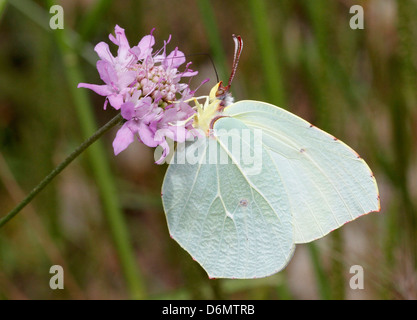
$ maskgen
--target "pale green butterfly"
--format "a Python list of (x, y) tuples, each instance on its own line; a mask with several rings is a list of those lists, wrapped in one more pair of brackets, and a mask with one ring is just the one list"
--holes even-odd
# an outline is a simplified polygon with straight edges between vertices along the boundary
[(226, 88), (220, 82), (211, 91), (203, 106), (195, 100), (197, 111), (193, 125), (204, 132), (205, 138), (178, 146), (173, 159), (166, 173), (162, 189), (162, 198), (170, 234), (206, 271), (210, 278), (256, 278), (268, 276), (282, 270), (290, 260), (297, 244), (309, 242), (324, 236), (333, 230), (367, 213), (380, 210), (380, 200), (374, 175), (363, 159), (346, 144), (288, 111), (264, 102), (248, 100), (230, 103), (229, 87), (234, 76), (242, 48), (242, 38), (233, 36), (236, 44), (232, 75)]

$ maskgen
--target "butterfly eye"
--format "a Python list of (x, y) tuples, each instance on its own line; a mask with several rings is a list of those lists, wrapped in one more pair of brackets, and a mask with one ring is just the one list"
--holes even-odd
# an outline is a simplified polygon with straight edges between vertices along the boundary
[(218, 98), (222, 96), (223, 94), (224, 96), (225, 90), (223, 88), (219, 88), (216, 93), (216, 97)]

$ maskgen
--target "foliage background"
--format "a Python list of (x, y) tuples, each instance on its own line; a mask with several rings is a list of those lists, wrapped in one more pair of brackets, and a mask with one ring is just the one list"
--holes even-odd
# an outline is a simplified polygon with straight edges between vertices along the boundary
[[(0, 230), (0, 299), (218, 299), (417, 299), (416, 208), (417, 183), (416, 148), (417, 134), (416, 53), (417, 31), (417, 0), (284, 0), (276, 1), (254, 0), (232, 1), (208, 0), (154, 1), (68, 0), (58, 2), (65, 10), (65, 29), (53, 31), (49, 27), (49, 9), (54, 1), (0, 0), (0, 216), (5, 214), (59, 162), (98, 127), (115, 115), (113, 110), (102, 111), (103, 98), (85, 89), (75, 89), (78, 82), (100, 83), (95, 66), (97, 58), (92, 48), (100, 41), (109, 42), (108, 37), (117, 23), (124, 28), (132, 45), (155, 26), (158, 45), (172, 34), (171, 49), (178, 45), (186, 54), (207, 53), (212, 55), (221, 79), (227, 79), (233, 54), (232, 33), (240, 34), (246, 43), (232, 90), (236, 99), (254, 99), (270, 102), (285, 108), (339, 137), (359, 152), (373, 170), (378, 182), (382, 201), (382, 213), (372, 213), (346, 225), (323, 239), (307, 245), (299, 245), (291, 262), (284, 271), (268, 278), (253, 280), (209, 280), (203, 270), (169, 236), (160, 199), (160, 190), (166, 166), (153, 165), (153, 150), (136, 143), (117, 157), (113, 156), (111, 144), (116, 128), (73, 163), (18, 216)], [(195, 86), (208, 77), (213, 80), (201, 88), (198, 94), (205, 95), (216, 81), (213, 67), (207, 56), (189, 56), (200, 75), (192, 80)], [(65, 290), (49, 289), (49, 268), (57, 263), (65, 269)], [(365, 15), (365, 30), (349, 29), (350, 7), (355, 4), (363, 5)], [(365, 290), (352, 290), (349, 286), (351, 265), (363, 265), (365, 277)]]

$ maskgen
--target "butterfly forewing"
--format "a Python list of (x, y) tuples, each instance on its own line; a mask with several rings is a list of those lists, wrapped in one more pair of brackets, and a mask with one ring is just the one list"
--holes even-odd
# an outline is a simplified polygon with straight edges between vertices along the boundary
[[(241, 121), (250, 128), (254, 130), (258, 129), (263, 131), (263, 148), (272, 160), (269, 165), (274, 167), (279, 174), (287, 192), (290, 203), (289, 215), (292, 215), (295, 229), (295, 243), (301, 243), (308, 242), (322, 237), (331, 231), (364, 214), (380, 210), (378, 190), (374, 176), (365, 161), (351, 148), (339, 140), (295, 115), (278, 107), (266, 103), (255, 101), (240, 101), (226, 108), (223, 114)], [(282, 190), (278, 189), (274, 191), (277, 198)], [(270, 188), (275, 189), (275, 185), (271, 184)]]

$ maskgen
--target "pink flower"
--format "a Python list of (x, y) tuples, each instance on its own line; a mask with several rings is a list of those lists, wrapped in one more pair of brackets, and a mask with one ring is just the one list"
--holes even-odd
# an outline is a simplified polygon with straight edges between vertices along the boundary
[(161, 164), (170, 151), (166, 138), (183, 143), (193, 133), (192, 120), (195, 110), (185, 102), (194, 95), (188, 84), (180, 82), (182, 77), (192, 77), (198, 73), (189, 69), (191, 63), (185, 64), (185, 70), (181, 72), (177, 69), (186, 62), (184, 54), (176, 48), (167, 55), (166, 46), (170, 40), (164, 41), (164, 46), (153, 54), (153, 48), (155, 41), (152, 33), (142, 38), (137, 46), (130, 47), (123, 28), (116, 25), (115, 30), (115, 36), (109, 35), (110, 40), (118, 46), (117, 57), (112, 56), (107, 43), (101, 42), (95, 46), (95, 50), (101, 59), (97, 63), (97, 69), (101, 78), (105, 84), (101, 85), (81, 83), (77, 86), (90, 89), (101, 95), (106, 97), (105, 108), (108, 101), (116, 110), (120, 110), (123, 117), (126, 121), (116, 134), (113, 144), (115, 156), (126, 149), (136, 138), (147, 146), (154, 147), (160, 145), (163, 149), (162, 157), (156, 162)]
[[(110, 51), (108, 44), (104, 42), (100, 42), (95, 46), (95, 50), (101, 59), (97, 63), (97, 69), (101, 78), (106, 85), (101, 85), (82, 83), (78, 84), (78, 88), (82, 87), (90, 89), (94, 91), (98, 94), (107, 97), (104, 107), (105, 108), (108, 100), (114, 108), (118, 110), (123, 102), (126, 93), (130, 85), (134, 83), (136, 77), (136, 73), (132, 68), (138, 59), (141, 51), (139, 45), (135, 47), (131, 48), (125, 35), (124, 29), (123, 29), (116, 25), (115, 29), (116, 39), (113, 35), (109, 35), (110, 40), (114, 43), (119, 46), (118, 54), (115, 58)], [(145, 42), (141, 46), (146, 47)]]

